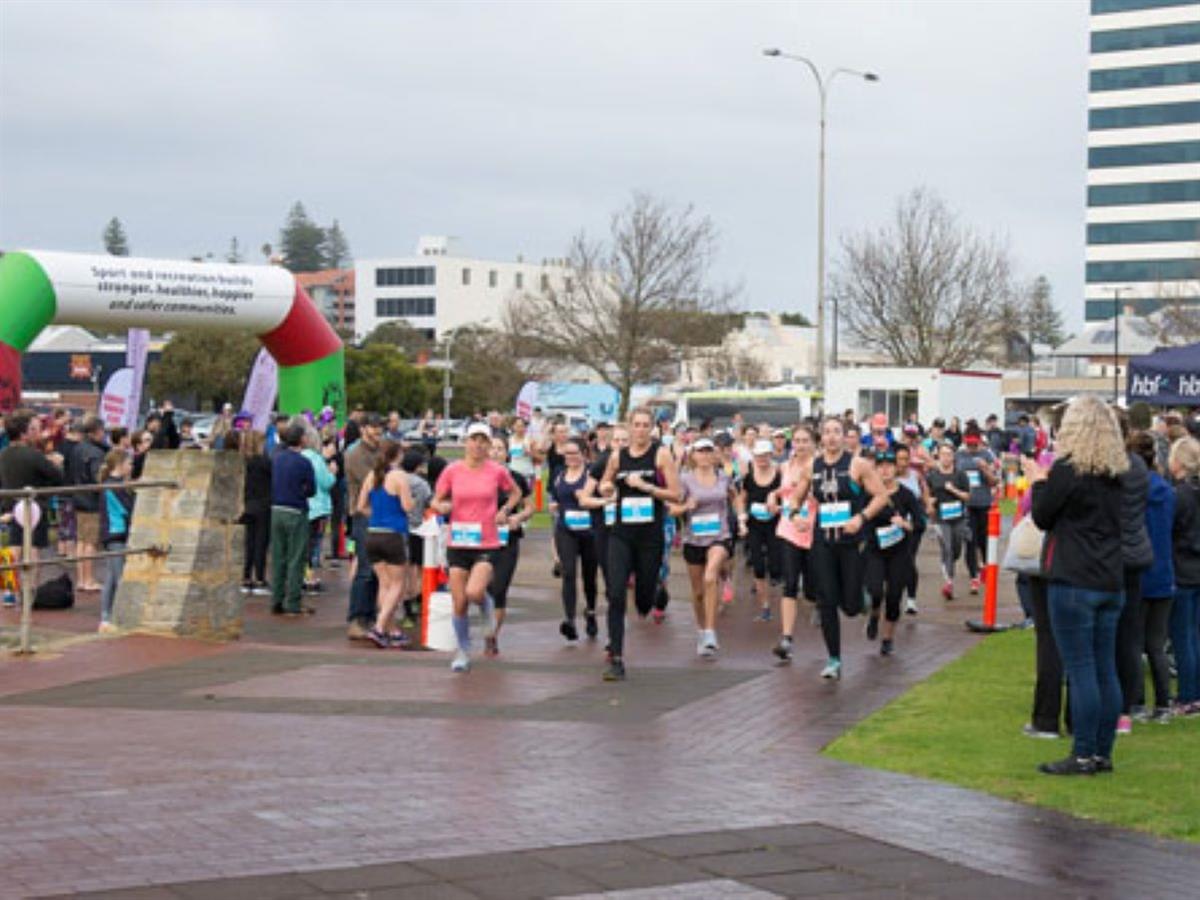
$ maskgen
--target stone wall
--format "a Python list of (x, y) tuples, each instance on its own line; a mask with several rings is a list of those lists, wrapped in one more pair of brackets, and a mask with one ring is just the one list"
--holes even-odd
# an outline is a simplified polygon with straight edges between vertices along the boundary
[(239, 638), (242, 629), (243, 597), (240, 591), (243, 554), (242, 526), (235, 524), (241, 508), (244, 464), (238, 453), (183, 450), (149, 452), (143, 478), (178, 482), (180, 489), (150, 489), (138, 492), (128, 546), (138, 548), (157, 544), (171, 547), (168, 556), (156, 558), (146, 554), (129, 556), (115, 602), (113, 619), (118, 628), (221, 640)]

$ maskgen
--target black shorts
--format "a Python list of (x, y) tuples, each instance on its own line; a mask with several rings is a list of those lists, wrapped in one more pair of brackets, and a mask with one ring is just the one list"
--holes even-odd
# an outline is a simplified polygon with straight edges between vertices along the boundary
[(732, 539), (727, 539), (710, 545), (701, 546), (684, 543), (682, 549), (685, 562), (689, 565), (699, 566), (707, 564), (707, 554), (710, 546), (723, 546), (731, 557), (734, 545)]
[(392, 565), (402, 565), (407, 562), (408, 534), (396, 532), (375, 531), (367, 533), (366, 552), (368, 562), (372, 564), (381, 563)]
[[(34, 527), (32, 537), (32, 546), (37, 549), (44, 549), (49, 547), (49, 525), (46, 507), (42, 504), (42, 514)], [(15, 515), (10, 525), (10, 533), (11, 545), (19, 549), (23, 546), (24, 532)]]
[(423, 565), (424, 552), (424, 536), (411, 533), (408, 536), (408, 563), (419, 566)]
[(447, 548), (447, 568), (457, 568), (469, 571), (478, 563), (492, 563), (491, 555), (496, 551), (480, 548)]

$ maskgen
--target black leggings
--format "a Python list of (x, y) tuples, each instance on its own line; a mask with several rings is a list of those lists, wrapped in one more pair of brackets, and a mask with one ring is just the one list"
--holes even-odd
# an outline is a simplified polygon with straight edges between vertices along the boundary
[(861, 542), (828, 544), (823, 537), (819, 536), (814, 539), (809, 559), (821, 621), (822, 632), (828, 655), (836, 658), (840, 657), (840, 628), (839, 609), (848, 616), (856, 616), (863, 610), (863, 558)]
[(1149, 664), (1157, 708), (1168, 708), (1170, 700), (1170, 667), (1166, 652), (1167, 631), (1172, 601), (1171, 597), (1143, 598), (1142, 604), (1145, 641), (1145, 651)]
[(1122, 713), (1128, 716), (1133, 706), (1142, 704), (1144, 697), (1144, 675), (1142, 663), (1145, 641), (1141, 578), (1144, 568), (1126, 568), (1124, 570), (1124, 584), (1125, 602), (1118, 622), (1116, 656), (1117, 670), (1122, 692)]
[(978, 578), (982, 567), (987, 565), (988, 522), (989, 508), (968, 507), (967, 511), (970, 534), (970, 540), (966, 547), (966, 562), (971, 579)]
[(519, 560), (520, 537), (511, 536), (507, 545), (489, 553), (493, 568), (492, 579), (489, 588), (496, 609), (506, 609), (509, 589)]
[(554, 540), (562, 570), (562, 600), (565, 620), (574, 622), (577, 610), (577, 591), (578, 570), (581, 566), (587, 612), (594, 615), (596, 606), (597, 584), (597, 562), (594, 536), (589, 532), (573, 532), (557, 526), (554, 531)]
[(873, 550), (866, 552), (866, 586), (871, 597), (872, 615), (878, 615), (878, 610), (883, 606), (886, 619), (891, 622), (899, 621), (900, 613), (900, 602), (906, 588), (910, 582), (911, 558), (909, 548), (905, 546), (882, 552)]
[(609, 526), (604, 525), (593, 529), (595, 555), (599, 569), (604, 579), (606, 594), (609, 588), (608, 565), (608, 547), (611, 530)]
[(614, 657), (622, 657), (625, 625), (627, 582), (632, 572), (635, 580), (635, 602), (639, 615), (646, 617), (654, 606), (665, 542), (662, 525), (656, 524), (629, 528), (615, 527), (609, 537), (609, 570), (607, 623), (610, 649)]
[(781, 556), (779, 544), (782, 540), (775, 535), (775, 523), (767, 523), (752, 521), (748, 524), (748, 533), (746, 539), (747, 548), (755, 579), (762, 580), (769, 575), (772, 581), (778, 581), (781, 576)]
[(805, 599), (812, 600), (816, 599), (809, 569), (809, 549), (799, 547), (786, 539), (779, 538), (779, 547), (783, 572), (783, 598), (799, 599), (802, 582)]
[(270, 512), (254, 513), (246, 512), (245, 517), (245, 541), (243, 581), (253, 580), (264, 584), (270, 533)]
[(908, 540), (910, 564), (908, 582), (906, 586), (908, 597), (915, 600), (917, 594), (919, 581), (918, 567), (916, 562), (918, 553), (926, 528), (922, 526), (914, 529)]

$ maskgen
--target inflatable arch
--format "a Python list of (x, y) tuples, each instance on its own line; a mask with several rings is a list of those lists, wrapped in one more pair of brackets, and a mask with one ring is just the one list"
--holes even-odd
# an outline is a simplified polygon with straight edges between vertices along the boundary
[(330, 406), (345, 420), (344, 348), (341, 340), (291, 273), (280, 267), (198, 263), (30, 250), (4, 253), (0, 258), (0, 412), (19, 405), (21, 386), (20, 355), (49, 324), (70, 324), (114, 330), (135, 326), (166, 332), (188, 327), (211, 327), (255, 333), (279, 365), (279, 409), (289, 415)]

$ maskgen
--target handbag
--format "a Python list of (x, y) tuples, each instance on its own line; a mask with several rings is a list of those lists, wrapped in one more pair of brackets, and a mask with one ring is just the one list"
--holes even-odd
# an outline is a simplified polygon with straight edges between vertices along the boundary
[(1010, 534), (1002, 565), (1004, 569), (1027, 575), (1042, 575), (1041, 557), (1044, 533), (1038, 529), (1031, 516), (1027, 515), (1019, 521)]

